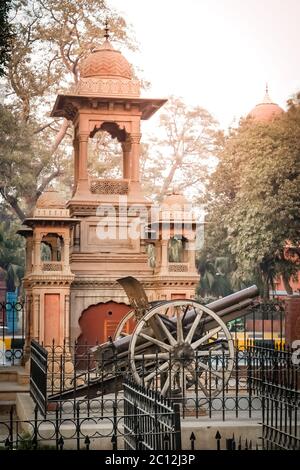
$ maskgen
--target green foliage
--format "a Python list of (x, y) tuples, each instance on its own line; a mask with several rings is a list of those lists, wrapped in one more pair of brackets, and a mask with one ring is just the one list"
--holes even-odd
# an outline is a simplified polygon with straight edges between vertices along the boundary
[(98, 46), (103, 40), (105, 17), (109, 17), (111, 41), (120, 48), (137, 49), (131, 29), (119, 14), (107, 6), (105, 0), (37, 0), (33, 3), (29, 0), (13, 0), (11, 9), (13, 34), (10, 45), (11, 51), (7, 74), (5, 78), (5, 106), (1, 107), (1, 132), (0, 191), (3, 199), (22, 220), (30, 211), (38, 197), (52, 180), (60, 179), (60, 186), (66, 193), (70, 192), (73, 172), (71, 167), (72, 141), (72, 134), (69, 121), (49, 119), (49, 114), (55, 100), (55, 96), (59, 90), (68, 88), (78, 81), (78, 63), (93, 48)]
[(10, 55), (12, 36), (12, 30), (9, 19), (9, 12), (12, 6), (12, 0), (2, 0), (0, 4), (0, 77), (6, 74), (6, 68), (10, 58)]
[[(299, 258), (297, 249), (300, 245), (300, 141), (299, 137), (300, 127), (300, 107), (294, 107), (283, 116), (268, 123), (258, 123), (248, 119), (243, 121), (238, 129), (234, 130), (224, 141), (219, 152), (219, 164), (210, 181), (207, 200), (208, 206), (207, 246), (211, 251), (215, 246), (218, 253), (231, 257), (235, 275), (242, 283), (248, 283), (254, 280), (260, 284), (262, 294), (267, 297), (277, 275), (282, 275), (288, 290), (288, 280), (299, 269)], [(287, 252), (286, 245), (291, 245), (294, 256)]]
[(0, 267), (6, 271), (6, 280), (8, 291), (14, 291), (16, 287), (20, 287), (21, 280), (24, 275), (25, 254), (24, 241), (16, 232), (18, 225), (14, 222), (10, 220), (5, 220), (0, 222)]

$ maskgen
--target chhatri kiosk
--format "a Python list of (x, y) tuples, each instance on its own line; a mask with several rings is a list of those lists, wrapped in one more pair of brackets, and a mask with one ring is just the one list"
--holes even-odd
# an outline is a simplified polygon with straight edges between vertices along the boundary
[[(141, 187), (139, 161), (141, 133), (141, 120), (149, 119), (167, 100), (161, 99), (140, 98), (140, 82), (133, 77), (131, 66), (121, 53), (113, 48), (106, 33), (102, 47), (91, 52), (80, 64), (80, 78), (78, 84), (67, 93), (58, 95), (51, 115), (72, 121), (74, 130), (74, 181), (72, 198), (66, 202), (60, 194), (52, 188), (41, 195), (31, 216), (25, 220), (21, 234), (26, 237), (27, 255), (26, 272), (24, 282), (26, 295), (27, 345), (32, 338), (44, 344), (78, 341), (90, 344), (106, 341), (114, 332), (120, 320), (130, 309), (127, 296), (116, 279), (127, 276), (133, 276), (141, 282), (150, 301), (181, 298), (193, 298), (199, 277), (195, 265), (195, 244), (196, 223), (184, 197), (179, 194), (172, 194), (166, 197), (160, 209), (155, 211), (153, 220), (153, 203), (145, 198)], [(97, 179), (90, 177), (88, 169), (89, 141), (100, 131), (106, 131), (121, 144), (123, 156), (121, 179)], [(179, 243), (178, 257), (174, 257), (170, 251), (170, 246), (174, 247), (174, 240)], [(45, 258), (43, 245), (47, 246), (48, 258)], [(149, 260), (149, 251), (155, 256)]]

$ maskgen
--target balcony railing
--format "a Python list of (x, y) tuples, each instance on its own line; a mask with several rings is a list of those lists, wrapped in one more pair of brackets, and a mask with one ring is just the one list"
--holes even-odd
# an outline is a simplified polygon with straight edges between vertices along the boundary
[(188, 270), (188, 263), (169, 263), (169, 272), (187, 272)]
[(62, 264), (61, 262), (53, 261), (47, 261), (42, 264), (42, 270), (45, 271), (62, 271)]

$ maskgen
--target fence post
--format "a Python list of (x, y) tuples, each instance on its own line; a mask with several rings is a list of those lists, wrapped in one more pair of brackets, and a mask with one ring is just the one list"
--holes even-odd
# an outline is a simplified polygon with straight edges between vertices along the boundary
[(118, 450), (117, 437), (117, 406), (115, 402), (114, 401), (113, 408), (113, 433), (111, 441), (112, 443), (112, 449), (113, 451), (117, 451)]
[(34, 411), (34, 434), (32, 442), (34, 450), (38, 449), (37, 448), (37, 443), (38, 425), (37, 423), (38, 419), (38, 407), (36, 404)]
[(90, 450), (90, 440), (88, 434), (85, 438), (84, 445), (85, 443), (86, 449), (86, 450)]
[(170, 449), (170, 435), (166, 433), (163, 437), (163, 450), (167, 451), (168, 450)]
[(182, 449), (181, 432), (180, 410), (180, 407), (178, 403), (177, 403), (175, 404), (174, 405), (174, 421), (175, 441), (175, 450), (180, 450)]
[(191, 450), (194, 451), (195, 449), (195, 443), (196, 437), (194, 433), (192, 432), (190, 437), (191, 445)]
[(11, 406), (10, 411), (10, 425), (9, 434), (9, 438), (11, 449), (13, 448), (13, 418), (14, 410), (13, 406)]
[(58, 441), (58, 448), (61, 452), (63, 450), (64, 444), (64, 440), (62, 436), (61, 435)]
[(76, 436), (77, 446), (77, 450), (80, 450), (80, 404), (78, 403), (76, 403)]
[(215, 438), (217, 442), (217, 449), (219, 452), (220, 448), (220, 442), (221, 436), (218, 430), (217, 431), (217, 432), (215, 436)]

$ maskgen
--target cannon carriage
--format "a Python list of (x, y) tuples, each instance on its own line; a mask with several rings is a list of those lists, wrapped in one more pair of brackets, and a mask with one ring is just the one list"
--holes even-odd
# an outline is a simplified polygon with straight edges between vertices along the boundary
[[(252, 286), (213, 302), (205, 306), (195, 300), (189, 299), (149, 302), (141, 284), (134, 277), (126, 277), (118, 280), (126, 292), (132, 308), (119, 324), (113, 337), (107, 342), (91, 348), (96, 368), (89, 372), (88, 383), (81, 384), (79, 380), (77, 384), (59, 394), (55, 394), (50, 398), (84, 396), (88, 393), (89, 397), (110, 393), (122, 388), (123, 377), (130, 374), (136, 383), (159, 391), (164, 396), (172, 396), (181, 395), (194, 387), (207, 397), (217, 396), (228, 382), (234, 366), (234, 340), (228, 327), (228, 323), (244, 316), (257, 302), (258, 290), (256, 286)], [(81, 379), (78, 374), (76, 380)]]

